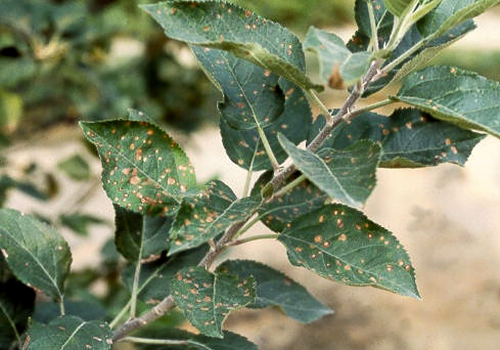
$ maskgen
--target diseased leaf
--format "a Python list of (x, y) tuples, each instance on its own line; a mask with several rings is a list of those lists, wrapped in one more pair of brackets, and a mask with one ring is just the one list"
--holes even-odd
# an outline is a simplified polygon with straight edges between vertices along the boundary
[(200, 267), (186, 268), (178, 272), (172, 281), (171, 288), (176, 305), (180, 308), (189, 321), (203, 334), (209, 336), (219, 338), (223, 338), (222, 328), (222, 324), (230, 312), (241, 308), (255, 301), (255, 290), (254, 288), (255, 280), (251, 277), (245, 279), (221, 273), (213, 274)]
[(279, 138), (282, 145), (298, 168), (312, 183), (325, 192), (332, 198), (351, 206), (361, 206), (366, 200), (371, 193), (376, 183), (376, 169), (378, 165), (381, 154), (381, 147), (377, 144), (371, 141), (366, 140), (360, 141), (344, 150), (336, 150), (328, 148), (321, 149), (317, 154), (304, 150), (298, 148), (280, 134)]
[(500, 3), (500, 0), (442, 0), (439, 6), (422, 19), (418, 24), (419, 29), (424, 36), (428, 36), (432, 35), (435, 38), (445, 33), (462, 22), (477, 16)]
[(33, 290), (15, 279), (12, 278), (5, 282), (0, 280), (0, 349), (11, 349), (14, 342), (19, 341), (21, 335), (24, 331), (28, 323), (28, 319), (33, 313), (35, 298), (36, 294)]
[(248, 11), (227, 2), (204, 1), (167, 1), (158, 4), (141, 6), (164, 28), (167, 37), (195, 45), (226, 50), (239, 57), (247, 60), (279, 75), (306, 89), (314, 88), (321, 90), (322, 88), (313, 84), (305, 74), (305, 59), (301, 43), (295, 35), (278, 24), (260, 17)]
[[(364, 96), (368, 96), (398, 81), (412, 72), (421, 68), (442, 50), (460, 39), (475, 28), (474, 22), (471, 19), (455, 26), (445, 33), (433, 39), (428, 37), (423, 46), (385, 76), (372, 83), (365, 92)], [(356, 0), (356, 21), (360, 29), (347, 45), (350, 50), (354, 52), (364, 51), (368, 48), (371, 38), (371, 30), (367, 6), (365, 0)], [(379, 35), (380, 47), (389, 40), (393, 24), (393, 17), (388, 12), (381, 0), (373, 0), (376, 21), (379, 27)], [(391, 54), (386, 61), (385, 65), (391, 64), (395, 60), (424, 39), (416, 26), (412, 26), (408, 32), (396, 49)]]
[[(157, 304), (166, 297), (171, 294), (170, 289), (170, 284), (176, 272), (187, 266), (195, 266), (200, 262), (208, 250), (207, 245), (177, 254), (171, 257), (163, 257), (159, 260), (141, 265), (141, 272), (139, 282), (138, 295), (138, 299), (148, 304)], [(123, 282), (129, 291), (132, 291), (133, 287), (134, 274), (136, 265), (130, 262), (125, 268), (122, 274)]]
[[(474, 147), (486, 136), (466, 130), (447, 122), (439, 121), (428, 114), (415, 109), (398, 109), (389, 117), (372, 113), (365, 113), (356, 117), (350, 124), (345, 123), (336, 128), (330, 137), (322, 146), (337, 149), (343, 149), (354, 144), (355, 140), (366, 139), (379, 143), (382, 147), (382, 156), (379, 166), (389, 168), (413, 168), (438, 165), (444, 163), (451, 163), (463, 166), (467, 160)], [(324, 124), (324, 118), (313, 127), (319, 130)]]
[[(65, 301), (64, 303), (66, 315), (75, 316), (80, 318), (85, 321), (90, 321), (98, 319), (104, 319), (106, 316), (106, 310), (99, 304), (95, 302), (73, 301)], [(38, 303), (36, 306), (35, 311), (32, 318), (37, 322), (48, 324), (54, 319), (60, 316), (60, 306), (56, 303)]]
[(169, 246), (169, 231), (173, 221), (173, 217), (150, 217), (128, 211), (115, 205), (115, 222), (116, 226), (115, 241), (118, 251), (129, 261), (145, 260), (150, 261), (158, 259), (163, 251), (167, 250)]
[[(199, 350), (258, 350), (257, 346), (241, 335), (226, 331), (223, 332), (223, 339), (214, 338), (201, 335), (197, 335), (176, 329), (164, 329), (158, 334), (152, 334), (155, 336), (174, 340), (185, 341), (187, 342), (188, 349)], [(146, 350), (158, 350), (158, 345), (142, 345), (137, 349)], [(148, 332), (145, 336), (150, 336)]]
[(57, 165), (59, 169), (72, 179), (76, 181), (84, 181), (89, 180), (91, 176), (91, 172), (90, 167), (88, 163), (84, 158), (77, 154), (74, 155), (59, 162)]
[(286, 246), (289, 259), (293, 265), (304, 267), (315, 272), (319, 275), (337, 282), (355, 286), (372, 286), (384, 289), (405, 296), (420, 298), (415, 282), (414, 271), (407, 253), (391, 232), (366, 218), (363, 213), (343, 205), (336, 204), (326, 206), (316, 211), (301, 217), (291, 223), (291, 227), (281, 234), (278, 239)]
[(271, 125), (284, 112), (285, 98), (284, 93), (279, 86), (279, 77), (247, 61), (237, 58), (228, 52), (219, 50), (192, 46), (193, 52), (204, 68), (206, 72), (223, 93), (224, 101), (218, 104), (221, 116), (232, 128), (240, 130), (248, 130)]
[(219, 235), (233, 224), (244, 220), (251, 215), (252, 211), (260, 203), (254, 199), (249, 197), (236, 200), (236, 196), (229, 187), (220, 181), (210, 181), (198, 195), (191, 197), (186, 197), (177, 215), (170, 231), (170, 236), (172, 243), (169, 251), (169, 255), (185, 250), (195, 248)]
[(491, 81), (474, 73), (465, 71), (458, 68), (443, 66), (434, 66), (412, 74), (405, 80), (401, 89), (394, 98), (429, 113), (436, 118), (456, 124), (464, 128), (481, 130), (500, 138), (500, 84), (495, 81)]
[(37, 220), (32, 217), (10, 209), (0, 209), (0, 249), (10, 269), (19, 280), (27, 285), (43, 291), (46, 295), (57, 301), (62, 300), (64, 292), (64, 282), (69, 271), (71, 260), (71, 253), (66, 242), (55, 229)]
[(329, 82), (332, 88), (332, 79), (338, 79), (338, 75), (341, 77), (340, 82), (336, 82), (336, 87), (352, 87), (358, 80), (362, 78), (367, 71), (369, 67), (371, 59), (371, 55), (366, 52), (360, 52), (352, 53), (340, 38), (334, 34), (312, 27), (308, 31), (304, 44), (304, 49), (311, 51), (316, 52), (320, 59), (320, 64), (321, 76), (325, 84)]
[(114, 203), (132, 211), (153, 216), (159, 214), (171, 215), (177, 210), (182, 199), (187, 191), (196, 187), (196, 180), (193, 168), (189, 160), (178, 144), (163, 131), (154, 125), (145, 122), (127, 121), (113, 121), (80, 123), (87, 139), (97, 146), (103, 168), (102, 177), (104, 188), (108, 196)]
[[(277, 138), (278, 132), (282, 133), (291, 141), (295, 144), (298, 144), (307, 138), (312, 122), (312, 115), (310, 107), (302, 89), (282, 78), (279, 82), (281, 88), (285, 93), (285, 109), (283, 113), (275, 122), (264, 128), (264, 132), (279, 163), (285, 161), (288, 156), (281, 147)], [(273, 168), (266, 153), (259, 134), (257, 130), (238, 130), (231, 128), (223, 118), (220, 119), (220, 125), (222, 140), (227, 153), (230, 159), (236, 164), (245, 169), (252, 169), (253, 171), (268, 170)]]
[(102, 219), (93, 215), (83, 214), (66, 214), (59, 217), (61, 224), (67, 227), (76, 233), (82, 236), (89, 236), (89, 226), (107, 223)]
[(246, 278), (252, 276), (256, 281), (256, 299), (254, 304), (251, 304), (247, 307), (260, 309), (272, 306), (278, 306), (290, 317), (302, 323), (311, 323), (325, 316), (333, 313), (333, 311), (319, 302), (303, 287), (280, 272), (258, 262), (247, 260), (231, 260), (223, 263), (217, 270), (229, 274), (237, 275), (241, 278)]
[(85, 349), (102, 350), (107, 350), (111, 349), (113, 333), (106, 323), (99, 321), (86, 321), (74, 316), (61, 316), (52, 321), (47, 325), (39, 323), (33, 323), (28, 332), (28, 344), (25, 350), (40, 350), (44, 349), (57, 350), (81, 350)]
[[(301, 185), (295, 187), (287, 193), (262, 206), (259, 210), (259, 214), (262, 215), (262, 222), (273, 231), (278, 232), (282, 232), (291, 221), (302, 215), (318, 209), (324, 205), (329, 196), (312, 184), (309, 180), (305, 180)], [(261, 191), (272, 178), (272, 172), (267, 172), (259, 178), (252, 190), (252, 196), (259, 196)], [(288, 179), (287, 183), (293, 180), (299, 175), (297, 173)]]

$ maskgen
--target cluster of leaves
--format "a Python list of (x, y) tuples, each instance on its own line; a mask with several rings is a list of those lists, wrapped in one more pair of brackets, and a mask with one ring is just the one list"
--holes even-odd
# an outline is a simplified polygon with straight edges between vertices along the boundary
[[(230, 260), (212, 266), (225, 249), (259, 239), (274, 239), (285, 245), (290, 263), (307, 269), (327, 279), (352, 286), (371, 286), (409, 297), (420, 298), (410, 257), (393, 233), (366, 217), (360, 210), (375, 187), (377, 168), (416, 168), (448, 163), (463, 165), (475, 146), (488, 134), (500, 137), (500, 84), (451, 66), (419, 68), (436, 54), (474, 28), (472, 18), (500, 2), (496, 0), (357, 0), (355, 10), (359, 30), (347, 45), (333, 34), (312, 27), (303, 43), (284, 27), (227, 2), (171, 0), (143, 7), (163, 28), (168, 37), (187, 43), (209, 77), (224, 96), (218, 105), (222, 138), (230, 160), (250, 173), (263, 172), (251, 191), (249, 181), (241, 199), (221, 180), (198, 184), (190, 159), (173, 139), (145, 113), (132, 110), (127, 119), (80, 123), (86, 138), (96, 146), (103, 168), (101, 184), (116, 208), (116, 248), (127, 262), (121, 278), (131, 298), (108, 326), (101, 317), (85, 320), (80, 312), (66, 307), (64, 284), (72, 259), (67, 245), (54, 229), (33, 218), (8, 209), (0, 210), (0, 247), (3, 255), (2, 266), (5, 283), (14, 283), (31, 296), (21, 300), (2, 294), (0, 320), (7, 330), (2, 345), (21, 344), (23, 349), (110, 349), (113, 342), (129, 341), (144, 349), (173, 345), (199, 349), (257, 349), (255, 345), (239, 335), (223, 331), (223, 323), (230, 312), (244, 307), (257, 308), (276, 306), (299, 322), (310, 323), (332, 312), (298, 284), (273, 268), (254, 261)], [(32, 314), (34, 295), (26, 286), (42, 292), (60, 306), (60, 315), (32, 322), (26, 332), (26, 315)], [(202, 335), (150, 327), (153, 322), (176, 307)], [(339, 110), (328, 110), (315, 94), (326, 86), (350, 90), (350, 96)], [(400, 92), (368, 107), (355, 108), (357, 101), (403, 78)], [(314, 83), (306, 73), (305, 50), (315, 51), (321, 63), (321, 84)], [(261, 220), (274, 234), (244, 237), (250, 227)], [(409, 108), (396, 110), (388, 117), (371, 111), (396, 102), (406, 104)], [(314, 121), (307, 98), (317, 103), (324, 113)], [(139, 305), (155, 305), (140, 314)], [(135, 330), (141, 337), (127, 336)]]

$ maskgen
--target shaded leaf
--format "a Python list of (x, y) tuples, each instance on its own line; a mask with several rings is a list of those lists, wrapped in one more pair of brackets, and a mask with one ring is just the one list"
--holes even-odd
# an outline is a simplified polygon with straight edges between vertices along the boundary
[(251, 215), (260, 202), (250, 197), (243, 198), (238, 200), (230, 188), (220, 181), (211, 181), (206, 185), (205, 189), (196, 196), (192, 197), (186, 197), (176, 217), (170, 232), (170, 237), (173, 242), (168, 253), (170, 255), (180, 251), (194, 248), (214, 238), (234, 224), (243, 221)]
[(0, 349), (12, 349), (11, 345), (15, 342), (19, 340), (20, 336), (24, 331), (28, 323), (28, 319), (33, 313), (35, 298), (36, 294), (33, 290), (15, 279), (12, 278), (5, 282), (0, 280)]
[[(428, 114), (415, 109), (398, 109), (389, 117), (372, 113), (365, 113), (356, 117), (350, 124), (345, 123), (336, 128), (330, 137), (322, 146), (337, 149), (343, 149), (352, 145), (358, 140), (367, 139), (379, 143), (382, 147), (382, 156), (379, 166), (390, 168), (412, 168), (438, 165), (444, 163), (451, 163), (464, 166), (474, 147), (486, 136), (457, 127), (450, 123), (437, 120)], [(315, 126), (318, 131), (324, 124), (324, 119)]]
[[(75, 316), (80, 318), (85, 321), (90, 321), (98, 319), (104, 319), (106, 316), (106, 310), (99, 304), (94, 302), (78, 301), (64, 301), (65, 310), (65, 314), (69, 316)], [(32, 318), (37, 322), (48, 324), (47, 323), (60, 316), (60, 306), (56, 303), (38, 303), (36, 306), (35, 311)]]
[[(281, 147), (277, 138), (278, 132), (282, 133), (291, 141), (295, 144), (298, 144), (307, 138), (312, 121), (312, 113), (308, 102), (302, 90), (293, 84), (281, 78), (279, 83), (281, 88), (285, 93), (285, 109), (283, 113), (274, 123), (264, 128), (264, 132), (279, 163), (285, 161), (288, 156)], [(257, 130), (238, 130), (231, 128), (222, 117), (220, 121), (220, 126), (223, 144), (230, 159), (236, 164), (245, 169), (252, 169), (253, 171), (268, 170), (273, 168), (265, 151), (259, 134)]]
[(443, 66), (434, 66), (412, 74), (405, 80), (401, 89), (394, 98), (429, 113), (436, 118), (456, 124), (464, 128), (481, 130), (500, 138), (500, 84), (495, 81), (491, 81), (474, 73), (465, 71), (458, 68)]
[(421, 20), (418, 24), (419, 29), (424, 36), (430, 36), (437, 37), (445, 33), (462, 22), (475, 17), (486, 11), (492, 7), (500, 3), (500, 0), (442, 0), (441, 4)]
[(27, 350), (39, 350), (43, 349), (58, 350), (80, 350), (84, 349), (103, 350), (107, 350), (111, 349), (113, 333), (106, 323), (99, 321), (86, 321), (74, 316), (62, 316), (53, 320), (47, 325), (39, 323), (33, 323), (28, 332), (28, 343)]
[(278, 24), (260, 17), (248, 11), (229, 3), (209, 1), (168, 1), (157, 4), (142, 6), (163, 28), (168, 37), (191, 44), (213, 48), (226, 50), (239, 57), (247, 60), (279, 75), (306, 89), (314, 88), (321, 89), (313, 84), (305, 74), (305, 59), (301, 43), (297, 37), (286, 29)]
[(147, 260), (154, 260), (159, 258), (162, 252), (167, 250), (169, 246), (169, 231), (172, 225), (173, 217), (150, 217), (128, 211), (115, 205), (115, 224), (116, 226), (115, 239), (117, 249), (128, 261)]
[(72, 179), (78, 181), (84, 181), (90, 179), (91, 173), (90, 166), (84, 158), (77, 154), (72, 156), (59, 162), (57, 165), (59, 169)]
[(196, 186), (196, 180), (193, 167), (185, 154), (175, 141), (157, 127), (144, 122), (126, 121), (108, 121), (104, 122), (93, 122), (80, 123), (86, 137), (97, 146), (103, 168), (102, 181), (108, 196), (114, 203), (129, 210), (149, 215), (161, 214), (172, 214), (177, 210), (182, 198), (188, 190)]
[(293, 265), (304, 267), (313, 271), (319, 275), (337, 282), (355, 286), (372, 286), (387, 290), (405, 296), (420, 298), (415, 282), (414, 271), (407, 253), (391, 232), (366, 218), (363, 213), (343, 205), (328, 205), (312, 213), (307, 214), (292, 222), (291, 226), (277, 238), (286, 246), (289, 259)]
[(240, 59), (225, 51), (192, 46), (192, 50), (211, 79), (223, 94), (224, 101), (218, 104), (221, 116), (232, 128), (240, 130), (247, 130), (264, 127), (272, 124), (282, 113), (284, 109), (285, 97), (283, 92), (278, 85), (279, 77), (247, 61)]
[[(151, 332), (147, 332), (146, 336), (150, 337), (151, 336), (171, 339), (174, 340), (185, 341), (188, 349), (211, 350), (258, 350), (257, 346), (241, 335), (226, 331), (223, 332), (223, 339), (214, 338), (201, 335), (197, 335), (176, 329), (162, 329), (161, 332), (156, 332), (151, 335)], [(154, 350), (158, 349), (158, 345), (140, 345), (137, 349), (148, 350)], [(180, 348), (177, 345), (176, 348)]]
[(298, 168), (312, 183), (325, 192), (331, 197), (343, 203), (353, 206), (361, 206), (366, 200), (371, 193), (376, 183), (376, 169), (378, 165), (381, 153), (381, 147), (376, 143), (366, 140), (360, 141), (353, 145), (343, 150), (336, 150), (329, 148), (323, 148), (317, 154), (304, 150), (298, 148), (280, 134), (279, 138), (282, 145)]
[[(171, 294), (170, 289), (170, 284), (176, 272), (187, 266), (193, 266), (197, 265), (208, 251), (208, 247), (205, 244), (204, 246), (174, 255), (170, 257), (164, 257), (156, 262), (146, 263), (141, 266), (141, 272), (139, 282), (138, 295), (138, 299), (148, 304), (157, 304), (166, 297)], [(123, 282), (129, 291), (132, 291), (133, 287), (134, 273), (136, 268), (135, 264), (129, 263), (125, 268), (122, 274)]]
[(28, 285), (42, 291), (47, 295), (57, 301), (63, 299), (64, 282), (69, 270), (71, 262), (71, 255), (68, 245), (55, 229), (37, 220), (32, 217), (10, 209), (0, 209), (0, 247), (3, 255), (10, 269), (19, 280)]
[(256, 298), (255, 302), (247, 307), (259, 309), (271, 306), (278, 306), (290, 317), (303, 323), (311, 323), (325, 316), (333, 313), (333, 311), (319, 302), (303, 287), (280, 272), (263, 264), (254, 261), (246, 260), (231, 260), (223, 263), (217, 270), (226, 273), (237, 275), (241, 278), (246, 278), (252, 276), (256, 281)]
[[(371, 59), (371, 55), (366, 52), (359, 52), (353, 53), (347, 48), (342, 39), (334, 34), (312, 27), (308, 31), (304, 44), (304, 48), (309, 51), (316, 52), (320, 59), (320, 67), (322, 80), (326, 83), (332, 82), (332, 78), (336, 78), (336, 75), (340, 75), (341, 81), (336, 85), (342, 85), (338, 87), (351, 87), (366, 73), (369, 67)], [(333, 87), (331, 83), (330, 86)]]
[(176, 305), (180, 308), (189, 321), (204, 335), (220, 338), (223, 338), (222, 328), (222, 324), (230, 312), (241, 308), (255, 301), (254, 279), (251, 277), (244, 279), (221, 273), (213, 274), (200, 267), (186, 268), (178, 272), (172, 281), (171, 288)]
[[(312, 184), (309, 180), (305, 180), (301, 185), (294, 187), (291, 191), (272, 201), (263, 205), (259, 210), (259, 213), (262, 217), (262, 222), (273, 231), (278, 232), (282, 232), (286, 227), (286, 225), (298, 217), (322, 207), (325, 203), (329, 196)], [(272, 172), (267, 172), (258, 179), (252, 190), (252, 196), (259, 196), (261, 191), (273, 176)], [(293, 180), (299, 175), (297, 173), (288, 179), (287, 183)]]
[(69, 228), (79, 235), (85, 236), (89, 236), (89, 226), (103, 224), (106, 222), (104, 220), (98, 217), (92, 215), (84, 214), (69, 214), (67, 215), (61, 215), (60, 218), (61, 224)]

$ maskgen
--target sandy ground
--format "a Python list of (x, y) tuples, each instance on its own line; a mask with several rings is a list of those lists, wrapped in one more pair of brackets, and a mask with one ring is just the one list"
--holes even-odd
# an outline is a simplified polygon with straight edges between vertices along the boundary
[[(303, 269), (293, 268), (287, 263), (284, 247), (269, 241), (251, 243), (234, 251), (231, 255), (262, 261), (289, 274), (293, 278), (307, 286), (312, 293), (335, 310), (335, 314), (311, 325), (305, 326), (286, 318), (279, 310), (243, 311), (236, 313), (228, 320), (227, 328), (244, 334), (254, 341), (264, 350), (334, 349), (339, 350), (385, 350), (400, 349), (467, 350), (471, 349), (496, 350), (500, 341), (500, 235), (500, 142), (490, 137), (477, 148), (465, 168), (448, 166), (419, 170), (379, 170), (377, 187), (367, 204), (366, 211), (372, 219), (393, 231), (408, 249), (417, 271), (418, 283), (424, 301), (419, 302), (374, 289), (347, 287), (324, 280)], [(200, 180), (207, 179), (217, 174), (237, 192), (241, 192), (245, 174), (226, 158), (217, 129), (208, 129), (194, 136), (185, 147), (196, 168)], [(35, 158), (41, 160), (50, 169), (60, 158), (82, 151), (70, 132), (65, 138), (55, 137), (34, 148), (12, 155), (20, 162)], [(65, 232), (74, 252), (74, 268), (98, 264), (98, 251), (111, 233), (108, 227), (96, 227), (88, 241)], [(50, 208), (17, 195), (11, 197), (9, 206), (25, 211), (33, 209), (48, 215), (69, 205), (80, 188), (63, 179), (64, 193)], [(112, 220), (112, 206), (102, 191), (98, 192), (84, 208), (85, 212), (98, 214)], [(250, 233), (264, 233), (266, 229), (259, 225)]]

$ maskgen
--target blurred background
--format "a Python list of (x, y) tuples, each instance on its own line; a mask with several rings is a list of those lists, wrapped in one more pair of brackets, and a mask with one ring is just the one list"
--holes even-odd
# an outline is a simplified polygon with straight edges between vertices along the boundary
[[(72, 246), (75, 272), (69, 283), (71, 296), (119, 310), (128, 296), (121, 286), (117, 273), (121, 263), (110, 239), (113, 234), (113, 207), (99, 185), (100, 165), (92, 149), (84, 141), (77, 124), (78, 120), (99, 120), (124, 117), (129, 107), (142, 110), (166, 126), (186, 150), (195, 166), (200, 182), (217, 176), (241, 194), (245, 172), (230, 162), (225, 153), (217, 127), (216, 100), (221, 97), (204, 76), (186, 47), (165, 37), (157, 25), (136, 6), (144, 1), (122, 0), (0, 0), (0, 205), (34, 214), (58, 227)], [(306, 286), (317, 297), (337, 312), (307, 327), (287, 318), (279, 310), (241, 311), (228, 318), (227, 328), (244, 334), (265, 350), (333, 349), (338, 350), (403, 350), (424, 349), (442, 350), (499, 349), (500, 339), (500, 141), (489, 137), (475, 149), (465, 169), (449, 165), (419, 170), (379, 170), (377, 188), (367, 203), (366, 211), (373, 220), (393, 231), (408, 249), (415, 266), (423, 301), (418, 302), (374, 289), (347, 287), (329, 282), (288, 264), (284, 249), (278, 244), (255, 242), (236, 249), (230, 255), (259, 260), (283, 271)], [(309, 25), (329, 29), (347, 40), (354, 32), (353, 1), (289, 0), (232, 0), (284, 25), (303, 37)], [(496, 8), (477, 19), (478, 29), (437, 57), (433, 63), (453, 65), (476, 71), (491, 79), (500, 80), (500, 40), (498, 36), (500, 9)], [(329, 91), (322, 96), (330, 108), (337, 105), (346, 97), (342, 93)], [(162, 322), (191, 329), (177, 313)], [(256, 226), (253, 233), (265, 233), (264, 226)], [(104, 262), (105, 268), (93, 269)]]

